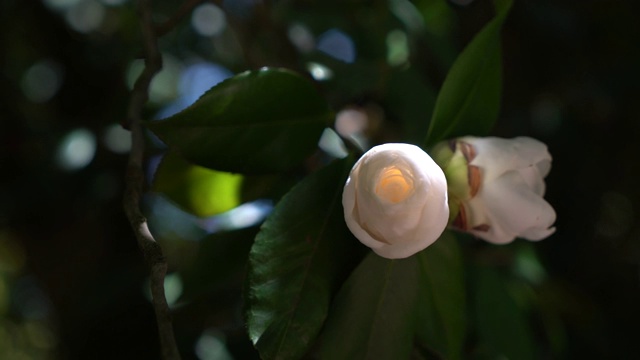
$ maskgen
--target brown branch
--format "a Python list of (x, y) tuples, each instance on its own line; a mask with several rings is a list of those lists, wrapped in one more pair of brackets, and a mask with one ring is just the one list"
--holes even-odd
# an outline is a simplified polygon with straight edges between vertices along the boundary
[(124, 209), (135, 234), (146, 263), (149, 268), (152, 302), (157, 322), (161, 347), (162, 359), (167, 360), (180, 360), (173, 332), (170, 310), (165, 297), (164, 286), (164, 280), (167, 270), (167, 263), (161, 248), (150, 233), (147, 222), (140, 208), (140, 200), (143, 193), (144, 176), (143, 165), (145, 142), (142, 124), (142, 110), (148, 99), (148, 92), (151, 81), (162, 67), (162, 59), (159, 51), (151, 13), (151, 0), (139, 0), (138, 7), (143, 38), (145, 59), (145, 68), (136, 82), (132, 91), (125, 127), (131, 131), (132, 143), (126, 174), (126, 185), (123, 203)]

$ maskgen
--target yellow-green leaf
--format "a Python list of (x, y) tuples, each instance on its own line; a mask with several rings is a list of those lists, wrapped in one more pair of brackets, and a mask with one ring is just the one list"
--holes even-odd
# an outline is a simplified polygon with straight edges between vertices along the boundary
[(239, 205), (242, 175), (216, 171), (192, 164), (170, 152), (165, 155), (154, 175), (153, 190), (163, 194), (187, 212), (203, 217), (215, 215), (230, 210)]

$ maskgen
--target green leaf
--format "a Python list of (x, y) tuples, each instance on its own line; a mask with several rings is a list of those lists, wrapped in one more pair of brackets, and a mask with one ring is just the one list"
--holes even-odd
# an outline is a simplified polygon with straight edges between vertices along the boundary
[(155, 173), (152, 190), (163, 194), (184, 210), (197, 216), (203, 217), (215, 215), (232, 209), (240, 204), (240, 194), (242, 179), (241, 175), (217, 171), (191, 164), (175, 154), (168, 152), (163, 158)]
[(248, 202), (260, 199), (270, 199), (275, 203), (281, 199), (292, 187), (302, 179), (302, 174), (288, 172), (284, 173), (259, 175), (247, 175), (243, 177), (241, 193), (241, 202)]
[(269, 173), (289, 169), (302, 161), (315, 150), (322, 131), (333, 118), (328, 105), (310, 81), (291, 71), (282, 69), (263, 69), (258, 71), (251, 71), (240, 74), (215, 86), (188, 108), (166, 120), (150, 122), (146, 125), (172, 149), (193, 163), (217, 170), (242, 173)]
[(328, 313), (331, 298), (349, 271), (360, 258), (359, 253), (363, 248), (346, 227), (341, 202), (342, 189), (354, 160), (350, 157), (332, 164), (305, 179), (283, 197), (262, 227), (250, 252), (247, 320), (249, 335), (264, 359), (297, 359), (307, 352), (320, 330)]
[(485, 135), (491, 128), (495, 122), (499, 113), (501, 92), (501, 60), (500, 31), (513, 0), (495, 0), (496, 15), (473, 39), (458, 57), (449, 72), (438, 95), (432, 116), (428, 134), (426, 140), (426, 146), (430, 146), (444, 139), (465, 135)]
[(423, 251), (417, 254), (421, 270), (420, 277), (420, 300), (416, 338), (420, 346), (442, 355), (448, 359), (460, 359), (466, 331), (465, 302), (465, 286), (463, 272), (463, 263), (459, 247), (455, 237), (447, 230), (440, 239)]
[(479, 355), (483, 355), (482, 358), (500, 358), (528, 360), (537, 358), (535, 354), (531, 331), (525, 315), (509, 291), (505, 278), (494, 269), (486, 266), (475, 266), (473, 272), (475, 321), (479, 340)]
[(430, 85), (424, 81), (424, 77), (417, 71), (413, 67), (408, 69), (398, 70), (392, 72), (386, 89), (385, 100), (385, 109), (394, 117), (400, 119), (404, 134), (404, 138), (406, 142), (418, 145), (421, 144), (428, 129), (428, 123), (426, 120), (425, 109), (432, 109), (435, 102), (436, 93)]
[(193, 299), (205, 294), (213, 292), (229, 286), (237, 285), (239, 289), (242, 285), (242, 276), (247, 264), (247, 258), (254, 239), (258, 231), (256, 226), (237, 230), (214, 233), (199, 241), (196, 253), (185, 268), (180, 271), (184, 284), (183, 299)]
[(424, 34), (426, 42), (429, 46), (429, 53), (434, 59), (435, 64), (440, 72), (446, 71), (451, 65), (456, 57), (458, 50), (454, 45), (456, 44), (455, 40), (458, 32), (458, 20), (455, 11), (447, 0), (414, 0), (412, 2), (421, 14), (424, 20)]
[(351, 275), (339, 292), (320, 339), (320, 358), (328, 360), (349, 359), (374, 359), (383, 360), (408, 359), (413, 347), (420, 282), (420, 264), (416, 256), (398, 260), (388, 260), (371, 252)]

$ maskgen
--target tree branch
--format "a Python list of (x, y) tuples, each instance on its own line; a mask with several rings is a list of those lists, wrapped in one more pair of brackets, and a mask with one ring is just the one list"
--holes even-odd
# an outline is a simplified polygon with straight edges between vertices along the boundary
[(165, 297), (164, 286), (164, 280), (167, 270), (167, 263), (161, 248), (150, 233), (147, 222), (140, 208), (140, 202), (143, 192), (144, 177), (143, 164), (145, 144), (144, 133), (141, 125), (143, 108), (148, 99), (149, 88), (152, 78), (162, 69), (162, 60), (158, 47), (152, 16), (151, 0), (139, 0), (138, 7), (144, 46), (145, 68), (136, 82), (132, 91), (126, 122), (123, 126), (131, 131), (132, 143), (125, 179), (126, 185), (123, 203), (124, 209), (135, 234), (146, 263), (149, 269), (152, 300), (157, 322), (161, 347), (162, 359), (167, 360), (180, 360), (173, 332), (170, 310)]

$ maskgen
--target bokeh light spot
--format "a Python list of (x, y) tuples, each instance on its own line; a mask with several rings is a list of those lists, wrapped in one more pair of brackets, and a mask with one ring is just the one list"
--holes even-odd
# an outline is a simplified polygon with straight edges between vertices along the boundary
[(183, 290), (183, 283), (181, 278), (178, 273), (173, 273), (166, 275), (164, 282), (165, 296), (168, 304), (171, 305), (175, 304), (182, 294)]
[[(164, 279), (164, 283), (165, 297), (168, 305), (171, 306), (175, 304), (182, 294), (183, 290), (183, 282), (181, 278), (178, 273), (168, 273)], [(147, 279), (144, 285), (143, 292), (147, 299), (152, 302), (151, 283), (149, 279)]]
[(121, 125), (117, 124), (111, 124), (105, 131), (103, 138), (104, 143), (106, 147), (110, 150), (115, 153), (122, 154), (129, 153), (131, 146), (131, 135), (129, 131), (124, 129)]
[(409, 57), (409, 49), (407, 37), (403, 31), (399, 30), (394, 30), (389, 32), (386, 38), (387, 52), (387, 61), (390, 65), (395, 66), (402, 65), (406, 63)]
[(365, 134), (366, 131), (369, 127), (370, 120), (368, 114), (364, 109), (356, 108), (345, 108), (337, 113), (335, 123), (335, 128), (338, 134), (342, 137), (350, 140), (355, 145), (363, 150), (368, 148), (368, 141)]
[(225, 344), (224, 334), (219, 331), (213, 330), (209, 330), (204, 332), (197, 341), (195, 347), (195, 352), (200, 360), (233, 360), (233, 358), (228, 351)]
[(54, 97), (59, 90), (63, 79), (61, 66), (50, 60), (42, 60), (30, 67), (23, 76), (21, 82), (21, 88), (26, 97), (33, 102), (38, 103), (42, 103), (47, 101)]
[(245, 203), (225, 213), (219, 215), (215, 217), (214, 226), (209, 228), (209, 231), (231, 230), (244, 228), (256, 225), (263, 221), (273, 209), (273, 204), (267, 200), (258, 200), (251, 202)]
[(318, 40), (317, 49), (336, 59), (349, 63), (355, 62), (356, 57), (356, 51), (355, 46), (352, 40), (348, 35), (341, 31), (336, 29), (331, 29), (320, 35)]
[(65, 17), (68, 24), (72, 29), (82, 33), (88, 33), (98, 29), (101, 25), (105, 16), (105, 10), (103, 5), (94, 0), (82, 0), (68, 9)]
[(346, 108), (337, 113), (335, 126), (339, 134), (345, 137), (349, 137), (353, 135), (353, 134), (362, 133), (365, 131), (368, 125), (368, 118), (367, 113), (363, 111), (358, 109), (350, 108)]
[(315, 41), (313, 35), (307, 27), (301, 24), (294, 24), (288, 28), (288, 36), (290, 40), (301, 52), (305, 53), (309, 52), (313, 50), (315, 46)]
[(320, 139), (318, 144), (319, 148), (331, 156), (337, 158), (343, 158), (348, 155), (348, 151), (344, 143), (337, 133), (330, 128), (326, 128), (323, 132)]
[(129, 90), (133, 89), (135, 82), (142, 72), (144, 68), (144, 61), (141, 59), (137, 59), (130, 62), (126, 72), (126, 82)]
[(205, 62), (200, 62), (189, 65), (180, 75), (179, 84), (179, 90), (180, 96), (185, 97), (189, 105), (194, 102), (207, 91), (214, 86), (233, 75), (229, 70), (217, 64)]
[(152, 80), (150, 91), (150, 100), (157, 103), (163, 103), (175, 99), (177, 95), (178, 80), (182, 71), (182, 63), (175, 57), (168, 55), (163, 55), (163, 70)]
[(516, 253), (513, 266), (514, 266), (514, 272), (518, 274), (525, 279), (534, 284), (539, 284), (543, 282), (547, 275), (545, 270), (538, 257), (533, 246), (529, 244), (520, 247)]
[(333, 76), (333, 72), (327, 67), (321, 64), (313, 62), (307, 63), (307, 68), (314, 79), (318, 81), (323, 81), (331, 79)]
[(165, 197), (153, 194), (144, 198), (149, 207), (150, 211), (148, 215), (149, 226), (153, 234), (159, 238), (165, 239), (176, 238), (186, 241), (196, 241), (206, 234), (206, 231), (200, 227), (198, 223), (201, 219), (181, 209), (174, 203)]
[[(163, 54), (162, 58), (163, 64), (163, 69), (154, 78), (151, 84), (149, 97), (151, 102), (160, 103), (166, 103), (176, 98), (178, 93), (178, 80), (183, 68), (182, 62), (176, 58), (167, 54)], [(138, 59), (130, 62), (127, 72), (126, 78), (129, 89), (133, 89), (135, 82), (142, 72), (144, 68), (144, 64), (143, 60)]]
[(390, 0), (389, 3), (391, 10), (394, 14), (399, 19), (411, 30), (416, 31), (422, 31), (425, 26), (424, 19), (420, 12), (412, 2), (407, 0)]
[(86, 167), (93, 160), (96, 149), (96, 139), (92, 132), (86, 129), (76, 129), (65, 136), (58, 147), (57, 156), (58, 165), (63, 169), (71, 171), (80, 169)]
[(206, 3), (195, 8), (192, 14), (191, 23), (196, 32), (203, 36), (214, 36), (219, 34), (226, 28), (226, 19), (223, 11), (218, 7), (213, 4)]
[(190, 65), (182, 71), (179, 78), (178, 89), (179, 95), (177, 99), (160, 110), (156, 115), (156, 119), (162, 119), (167, 118), (181, 111), (192, 104), (207, 91), (217, 84), (233, 75), (229, 70), (217, 64), (205, 62), (199, 62)]

